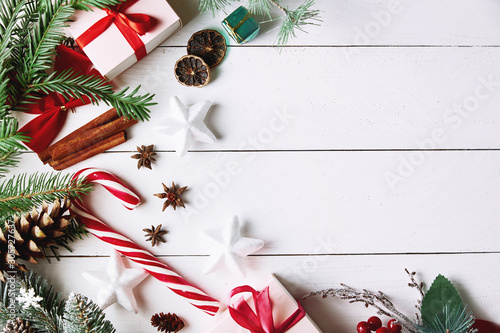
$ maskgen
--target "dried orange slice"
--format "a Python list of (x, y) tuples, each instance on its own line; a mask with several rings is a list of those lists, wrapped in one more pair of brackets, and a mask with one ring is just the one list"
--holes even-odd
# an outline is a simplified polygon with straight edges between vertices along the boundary
[(187, 55), (182, 57), (176, 62), (175, 67), (175, 75), (178, 81), (182, 84), (186, 86), (202, 87), (206, 85), (210, 80), (210, 69), (203, 59), (197, 56), (193, 55)]
[(211, 67), (215, 67), (222, 61), (225, 56), (227, 50), (226, 41), (223, 35), (216, 30), (202, 30), (197, 32), (192, 35), (188, 42), (187, 51), (189, 55), (195, 55), (200, 57)]

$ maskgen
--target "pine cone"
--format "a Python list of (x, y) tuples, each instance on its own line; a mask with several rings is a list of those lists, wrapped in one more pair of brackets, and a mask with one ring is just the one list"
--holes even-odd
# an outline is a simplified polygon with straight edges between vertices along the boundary
[[(33, 207), (32, 212), (20, 217), (14, 215), (14, 223), (5, 222), (5, 231), (0, 232), (0, 280), (5, 281), (2, 271), (14, 271), (15, 270), (26, 271), (26, 267), (16, 261), (22, 259), (32, 263), (37, 263), (36, 258), (44, 258), (45, 256), (42, 249), (56, 244), (55, 240), (60, 237), (65, 235), (65, 231), (71, 224), (72, 217), (69, 211), (71, 204), (68, 197), (61, 199), (56, 199), (49, 214), (49, 205), (44, 201), (42, 205), (42, 209), (40, 213)], [(14, 258), (8, 254), (14, 254)], [(11, 248), (9, 252), (9, 245)]]
[(28, 321), (22, 320), (19, 316), (15, 321), (11, 320), (9, 320), (4, 328), (3, 332), (8, 333), (35, 333), (35, 331), (33, 327), (31, 327), (31, 323)]
[(158, 328), (156, 329), (161, 332), (175, 333), (181, 330), (184, 326), (184, 322), (175, 314), (168, 313), (166, 314), (162, 313), (157, 314), (153, 315), (151, 319), (151, 325)]

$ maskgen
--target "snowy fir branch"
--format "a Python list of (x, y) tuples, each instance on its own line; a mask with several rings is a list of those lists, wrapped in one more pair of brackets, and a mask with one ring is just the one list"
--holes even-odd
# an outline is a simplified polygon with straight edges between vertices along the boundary
[[(296, 37), (296, 32), (299, 31), (305, 32), (305, 26), (310, 25), (318, 25), (321, 20), (319, 16), (320, 11), (312, 8), (315, 4), (315, 0), (307, 0), (294, 10), (289, 9), (282, 1), (276, 0), (248, 0), (248, 6), (251, 12), (261, 15), (266, 15), (272, 20), (274, 20), (271, 13), (273, 7), (278, 8), (283, 14), (283, 16), (279, 18), (284, 21), (279, 29), (276, 41), (276, 45), (281, 48), (287, 44), (291, 38)], [(231, 4), (232, 0), (200, 0), (199, 7), (200, 12), (211, 12), (214, 17), (217, 12), (222, 11)]]

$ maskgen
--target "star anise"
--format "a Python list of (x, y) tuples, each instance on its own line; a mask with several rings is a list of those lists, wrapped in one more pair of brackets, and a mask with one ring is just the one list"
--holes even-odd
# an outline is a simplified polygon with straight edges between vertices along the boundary
[(164, 202), (162, 210), (163, 212), (168, 206), (172, 206), (175, 211), (177, 206), (179, 206), (185, 208), (185, 206), (181, 197), (182, 193), (187, 189), (187, 186), (182, 187), (177, 189), (173, 181), (172, 183), (172, 187), (168, 188), (165, 184), (162, 183), (164, 189), (164, 193), (153, 194), (161, 199), (168, 199)]
[(149, 169), (152, 169), (151, 165), (151, 161), (152, 162), (156, 161), (154, 157), (156, 154), (153, 150), (154, 145), (150, 145), (146, 147), (146, 146), (142, 145), (141, 147), (137, 147), (138, 154), (132, 155), (131, 158), (138, 159), (138, 163), (137, 166), (139, 170), (143, 166)]
[(146, 233), (145, 237), (150, 237), (145, 240), (147, 241), (151, 241), (153, 247), (160, 242), (166, 243), (166, 242), (162, 237), (163, 235), (167, 233), (167, 231), (165, 231), (161, 230), (162, 226), (162, 223), (155, 228), (152, 224), (151, 229), (146, 228), (142, 230)]

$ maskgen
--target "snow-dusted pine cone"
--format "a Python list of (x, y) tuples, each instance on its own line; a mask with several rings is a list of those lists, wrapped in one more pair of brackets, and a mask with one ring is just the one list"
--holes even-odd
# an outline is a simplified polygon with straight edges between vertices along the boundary
[(13, 320), (9, 320), (4, 328), (3, 332), (6, 333), (35, 333), (34, 327), (33, 329), (29, 321), (22, 320), (22, 319), (18, 317), (15, 321)]

